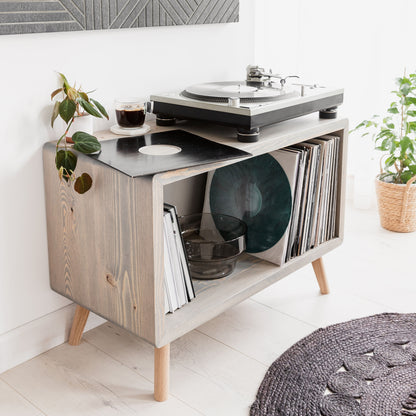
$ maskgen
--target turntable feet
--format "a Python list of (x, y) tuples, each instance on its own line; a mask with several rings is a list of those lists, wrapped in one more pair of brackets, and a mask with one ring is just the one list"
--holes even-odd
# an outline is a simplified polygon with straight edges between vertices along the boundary
[(169, 115), (163, 114), (157, 114), (156, 117), (156, 124), (159, 126), (168, 126), (175, 125), (177, 119)]
[(323, 109), (319, 111), (319, 118), (324, 119), (335, 119), (337, 116), (337, 107), (330, 107), (332, 108)]
[(260, 128), (247, 129), (241, 128), (237, 128), (237, 137), (240, 142), (254, 142), (258, 141)]

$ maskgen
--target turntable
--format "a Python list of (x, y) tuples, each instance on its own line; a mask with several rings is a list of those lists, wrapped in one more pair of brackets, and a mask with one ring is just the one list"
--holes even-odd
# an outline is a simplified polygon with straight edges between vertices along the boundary
[(293, 83), (289, 86), (288, 78), (299, 78), (295, 76), (285, 77), (279, 74), (268, 73), (258, 66), (248, 66), (246, 81), (207, 83), (190, 86), (180, 93), (171, 93), (151, 96), (147, 109), (157, 115), (157, 125), (170, 125), (175, 124), (176, 119), (188, 119), (201, 120), (236, 127), (238, 140), (244, 142), (254, 142), (258, 140), (260, 128), (272, 124), (318, 111), (321, 118), (335, 118), (337, 106), (343, 103), (343, 89), (339, 89), (299, 83)]

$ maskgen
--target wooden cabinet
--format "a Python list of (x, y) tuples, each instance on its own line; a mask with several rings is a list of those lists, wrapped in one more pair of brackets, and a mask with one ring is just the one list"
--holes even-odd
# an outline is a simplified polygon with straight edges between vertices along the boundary
[[(156, 377), (156, 400), (166, 400), (170, 342), (185, 334), (229, 308), (312, 261), (322, 293), (328, 293), (321, 257), (342, 243), (343, 235), (347, 135), (348, 124), (346, 119), (321, 120), (314, 114), (263, 128), (258, 143), (239, 143), (234, 137), (233, 129), (199, 123), (186, 123), (174, 126), (209, 139), (245, 150), (255, 156), (326, 134), (335, 134), (341, 138), (338, 173), (336, 237), (292, 260), (280, 267), (247, 254), (241, 257), (233, 274), (225, 278), (211, 281), (195, 281), (196, 298), (172, 314), (164, 314), (163, 257), (163, 213), (164, 191), (171, 184), (204, 174), (209, 171), (239, 161), (236, 159), (142, 177), (132, 178), (83, 154), (78, 155), (77, 173), (88, 172), (94, 179), (93, 189), (81, 196), (64, 182), (59, 181), (54, 162), (56, 143), (46, 143), (44, 147), (44, 172), (46, 199), (50, 279), (52, 289), (79, 305), (70, 338), (71, 345), (79, 343), (88, 313), (91, 311), (141, 337), (156, 347), (155, 361)], [(103, 132), (97, 135), (99, 139), (115, 137), (109, 133)], [(170, 130), (152, 125), (152, 131)]]

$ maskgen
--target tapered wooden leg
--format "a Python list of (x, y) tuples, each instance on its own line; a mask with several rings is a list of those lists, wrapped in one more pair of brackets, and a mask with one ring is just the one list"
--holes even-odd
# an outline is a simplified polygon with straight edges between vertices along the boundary
[(167, 400), (169, 393), (169, 373), (170, 351), (170, 344), (168, 344), (163, 347), (154, 349), (154, 397), (156, 401), (162, 402)]
[(312, 265), (317, 279), (321, 294), (327, 294), (329, 293), (329, 289), (327, 281), (322, 257), (312, 262)]
[(71, 346), (76, 346), (80, 344), (82, 336), (87, 320), (89, 314), (89, 310), (78, 305), (77, 305), (74, 317), (68, 342)]

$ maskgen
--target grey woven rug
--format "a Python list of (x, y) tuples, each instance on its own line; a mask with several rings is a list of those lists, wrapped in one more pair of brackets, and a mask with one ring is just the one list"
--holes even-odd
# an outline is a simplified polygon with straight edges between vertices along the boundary
[(294, 345), (277, 359), (268, 370), (251, 408), (250, 416), (412, 416), (416, 416), (416, 314), (395, 314), (387, 313), (359, 319), (317, 330)]

